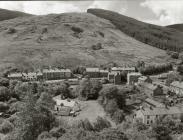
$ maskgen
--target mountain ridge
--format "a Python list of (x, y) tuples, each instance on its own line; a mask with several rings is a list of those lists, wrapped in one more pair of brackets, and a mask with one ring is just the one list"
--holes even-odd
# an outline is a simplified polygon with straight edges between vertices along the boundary
[(31, 14), (29, 14), (22, 12), (9, 10), (0, 8), (0, 21), (7, 20), (19, 17), (27, 16), (31, 16)]
[(148, 63), (160, 63), (167, 62), (167, 59), (169, 59), (165, 51), (150, 46), (136, 40), (132, 38), (125, 34), (115, 27), (112, 23), (107, 20), (98, 17), (92, 14), (86, 13), (65, 13), (63, 14), (52, 14), (41, 16), (37, 16), (19, 17), (14, 19), (6, 20), (0, 22), (0, 68), (17, 67), (21, 69), (29, 69), (29, 70), (47, 66), (55, 66), (71, 68), (79, 65), (92, 67), (97, 66), (105, 65), (110, 63), (114, 63), (119, 65), (128, 64), (135, 64), (139, 59)]

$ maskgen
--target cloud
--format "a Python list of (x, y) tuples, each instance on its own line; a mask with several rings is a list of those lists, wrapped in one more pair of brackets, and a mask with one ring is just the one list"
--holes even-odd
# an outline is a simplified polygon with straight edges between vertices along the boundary
[(37, 15), (43, 15), (51, 13), (55, 13), (74, 12), (83, 12), (87, 10), (89, 8), (100, 8), (109, 10), (116, 11), (120, 13), (124, 13), (126, 11), (127, 5), (125, 0), (111, 1), (108, 0), (108, 1), (89, 0), (89, 1), (48, 1), (0, 1), (0, 8), (12, 10), (15, 10), (24, 12)]
[(90, 8), (99, 8), (108, 10), (115, 11), (119, 13), (124, 14), (126, 12), (127, 8), (127, 1), (125, 0), (110, 1), (109, 0), (107, 1), (103, 0), (105, 1), (99, 1), (95, 0), (89, 7)]
[(152, 10), (152, 11), (158, 18), (158, 20), (153, 20), (150, 22), (162, 25), (166, 25), (179, 23), (183, 23), (183, 15), (182, 17), (183, 11), (183, 1), (181, 0), (176, 0), (172, 1), (174, 0), (169, 1), (163, 0), (159, 1), (153, 0), (146, 0), (145, 2), (141, 3), (141, 6), (146, 7)]
[(12, 10), (15, 10), (24, 12), (37, 15), (43, 15), (51, 13), (56, 13), (73, 12), (82, 12), (82, 10), (78, 7), (80, 6), (75, 6), (72, 2), (56, 1), (13, 1), (0, 1), (0, 8)]

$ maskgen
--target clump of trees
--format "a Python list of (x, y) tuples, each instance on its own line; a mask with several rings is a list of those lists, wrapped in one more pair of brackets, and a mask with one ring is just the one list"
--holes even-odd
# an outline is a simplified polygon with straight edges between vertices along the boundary
[(139, 70), (141, 74), (142, 73), (144, 75), (150, 75), (157, 74), (165, 72), (167, 72), (173, 69), (173, 68), (172, 64), (168, 63), (166, 64), (162, 64), (154, 65), (150, 65), (145, 67), (141, 67)]
[(128, 35), (144, 43), (164, 50), (168, 50), (176, 52), (180, 52), (182, 49), (182, 42), (183, 44), (182, 37), (182, 33), (178, 31), (174, 31), (167, 29), (163, 27), (143, 23), (124, 16), (118, 13), (106, 10), (98, 9), (88, 9), (87, 12), (93, 14), (97, 16), (108, 20), (112, 22), (116, 27), (117, 28)]
[(97, 99), (99, 95), (99, 93), (102, 88), (102, 84), (99, 80), (87, 78), (83, 78), (85, 79), (82, 79), (77, 89), (78, 95), (80, 98), (81, 99), (85, 100), (92, 99)]
[(171, 58), (176, 59), (180, 58), (179, 57), (179, 53), (178, 52), (168, 51), (167, 50), (167, 54), (171, 56)]
[(121, 123), (123, 121), (124, 117), (124, 115), (122, 109), (124, 109), (124, 108), (126, 104), (125, 102), (126, 96), (123, 90), (119, 90), (116, 86), (106, 86), (108, 87), (104, 87), (100, 92), (100, 96), (98, 100), (101, 105), (103, 106), (105, 111), (110, 115), (113, 120), (115, 120), (116, 123)]

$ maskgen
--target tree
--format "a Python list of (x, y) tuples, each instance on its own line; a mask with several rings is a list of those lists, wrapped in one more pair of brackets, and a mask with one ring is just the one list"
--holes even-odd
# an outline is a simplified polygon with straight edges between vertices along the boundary
[(6, 78), (0, 78), (0, 86), (3, 86), (8, 87), (9, 85), (9, 80)]
[(56, 140), (56, 138), (52, 137), (52, 136), (49, 132), (45, 131), (43, 132), (38, 136), (37, 140)]
[(112, 117), (115, 111), (116, 112), (117, 111), (119, 107), (118, 107), (116, 99), (110, 99), (110, 101), (109, 99), (107, 103), (104, 107), (105, 111), (111, 115)]
[(98, 80), (94, 80), (96, 79), (92, 80), (91, 81), (91, 86), (90, 93), (88, 97), (88, 99), (97, 99), (99, 95), (99, 93), (102, 88), (102, 83)]
[(67, 132), (66, 131), (64, 128), (60, 127), (55, 127), (50, 130), (50, 134), (54, 137), (58, 139), (60, 137)]
[(0, 133), (6, 134), (11, 132), (14, 128), (13, 124), (10, 122), (6, 120), (0, 125)]
[[(20, 138), (22, 138), (22, 140), (35, 140), (40, 133), (44, 131), (49, 131), (52, 127), (54, 123), (54, 116), (53, 116), (51, 111), (50, 111), (48, 106), (49, 104), (44, 103), (45, 99), (44, 94), (43, 96), (36, 104), (36, 98), (31, 94), (33, 93), (27, 93), (25, 105), (21, 112), (20, 112), (18, 116), (20, 121), (20, 125), (16, 128), (20, 131), (17, 132), (20, 134)], [(47, 96), (46, 99), (48, 99)]]
[(103, 140), (128, 140), (124, 133), (120, 131), (117, 129), (111, 128), (107, 128), (109, 129), (104, 129), (104, 131), (100, 132), (100, 136), (102, 139)]
[(125, 116), (123, 110), (117, 109), (119, 110), (115, 111), (112, 117), (113, 120), (118, 124), (122, 122), (125, 118)]
[(177, 71), (181, 74), (183, 74), (183, 65), (179, 65), (177, 68)]
[(87, 100), (88, 98), (89, 93), (90, 95), (91, 86), (92, 88), (91, 82), (89, 78), (84, 78), (80, 83), (79, 85), (78, 92), (80, 98), (84, 100)]
[(54, 109), (55, 101), (53, 101), (52, 97), (49, 93), (45, 92), (41, 93), (41, 95), (37, 101), (37, 105), (41, 106), (42, 107), (47, 108), (49, 110), (53, 110)]
[(0, 86), (0, 101), (6, 101), (10, 99), (10, 96), (8, 88), (3, 86)]
[(8, 111), (9, 107), (10, 106), (6, 103), (2, 102), (0, 102), (0, 110), (1, 112), (5, 112)]
[(157, 140), (172, 140), (171, 136), (170, 135), (171, 131), (167, 126), (160, 124), (158, 124), (154, 126), (152, 130), (153, 131), (155, 132), (155, 137), (156, 135)]
[(111, 127), (111, 123), (107, 120), (106, 119), (101, 117), (97, 117), (96, 121), (93, 123), (94, 129), (94, 130), (99, 132), (100, 131), (106, 128), (107, 128)]

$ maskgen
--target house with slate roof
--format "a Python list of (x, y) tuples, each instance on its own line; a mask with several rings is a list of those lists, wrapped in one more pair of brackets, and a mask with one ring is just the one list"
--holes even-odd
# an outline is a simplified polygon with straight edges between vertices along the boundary
[(137, 121), (137, 120), (147, 125), (150, 125), (156, 122), (156, 120), (161, 118), (162, 117), (166, 116), (170, 116), (174, 117), (178, 119), (180, 119), (180, 118), (183, 114), (183, 106), (175, 106), (171, 107), (161, 107), (153, 108), (149, 107), (143, 108), (143, 107), (135, 113), (134, 120)]
[(163, 92), (163, 87), (162, 87), (159, 85), (149, 83), (145, 83), (141, 86), (143, 91), (143, 92), (150, 97), (160, 96), (164, 95)]

